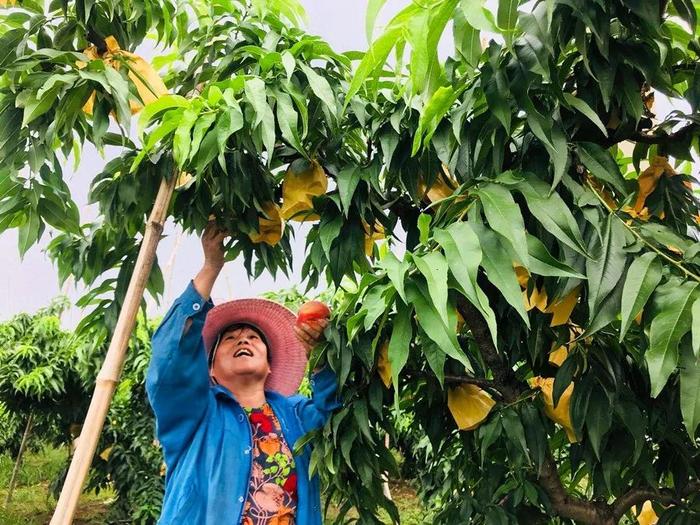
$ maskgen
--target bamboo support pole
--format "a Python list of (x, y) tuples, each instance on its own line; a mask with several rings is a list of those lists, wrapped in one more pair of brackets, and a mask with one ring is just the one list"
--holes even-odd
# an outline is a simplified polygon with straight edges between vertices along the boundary
[[(389, 500), (393, 500), (391, 493), (388, 476), (388, 472), (382, 472), (382, 488), (384, 496)], [(384, 443), (387, 450), (389, 450), (390, 444), (390, 438), (388, 433), (386, 433)]]
[(12, 473), (4, 505), (7, 508), (11, 502), (13, 493), (15, 488), (23, 457), (31, 431), (33, 423), (33, 415), (31, 412), (28, 417), (27, 421), (20, 445), (20, 446)]
[(123, 367), (130, 337), (135, 325), (138, 312), (156, 255), (156, 249), (160, 239), (166, 217), (169, 204), (177, 178), (173, 176), (168, 180), (162, 180), (148, 221), (135, 266), (108, 350), (102, 367), (97, 377), (95, 388), (76, 448), (55, 510), (49, 525), (68, 525), (72, 523), (80, 495), (97, 447), (98, 442), (111, 401)]

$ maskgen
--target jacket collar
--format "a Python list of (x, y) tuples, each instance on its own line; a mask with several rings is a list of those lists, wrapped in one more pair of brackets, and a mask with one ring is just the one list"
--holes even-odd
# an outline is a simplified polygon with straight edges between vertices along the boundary
[[(210, 387), (216, 398), (223, 398), (228, 399), (236, 405), (240, 406), (239, 404), (229, 389), (222, 385), (218, 384), (214, 384)], [(276, 391), (265, 389), (265, 396), (267, 401), (274, 403), (284, 396)]]

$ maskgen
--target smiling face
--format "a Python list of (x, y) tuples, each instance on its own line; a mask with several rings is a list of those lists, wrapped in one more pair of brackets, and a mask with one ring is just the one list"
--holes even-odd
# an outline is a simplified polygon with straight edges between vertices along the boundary
[(215, 354), (211, 372), (216, 381), (224, 386), (243, 380), (247, 382), (258, 381), (264, 383), (270, 372), (266, 345), (260, 336), (251, 326), (229, 328), (223, 332)]

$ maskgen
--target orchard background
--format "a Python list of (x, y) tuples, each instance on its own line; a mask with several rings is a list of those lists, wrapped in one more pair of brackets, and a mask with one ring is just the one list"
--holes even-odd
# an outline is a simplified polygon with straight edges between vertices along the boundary
[[(176, 185), (168, 211), (172, 225), (195, 237), (212, 216), (234, 234), (227, 253), (252, 278), (299, 268), (303, 286), (333, 303), (334, 321), (315, 357), (336, 370), (345, 406), (315, 435), (312, 465), (322, 476), (330, 521), (399, 521), (400, 515), (382, 480), (412, 479), (428, 523), (696, 523), (700, 515), (699, 442), (700, 400), (700, 258), (697, 159), (700, 147), (700, 45), (696, 31), (700, 3), (689, 0), (560, 0), (488, 2), (448, 0), (407, 1), (382, 27), (374, 28), (385, 2), (365, 2), (368, 51), (341, 53), (303, 30), (304, 7), (289, 1), (152, 2), (108, 0), (49, 3), (3, 0), (0, 21), (0, 230), (16, 231), (21, 255), (43, 238), (60, 280), (76, 282), (87, 291), (76, 304), (85, 310), (73, 332), (59, 327), (64, 303), (7, 321), (0, 332), (0, 393), (3, 405), (3, 449), (17, 459), (23, 442), (32, 451), (48, 444), (70, 454), (125, 293), (161, 179)], [(86, 487), (111, 491), (110, 520), (150, 524), (158, 515), (162, 485), (162, 464), (142, 386), (152, 328), (145, 302)], [(99, 212), (88, 223), (80, 214), (64, 175), (89, 143), (109, 159), (103, 170), (91, 173), (90, 199)], [(152, 298), (163, 296), (166, 279), (156, 263), (147, 284)], [(274, 296), (294, 307), (303, 299), (297, 291)], [(141, 56), (145, 40), (157, 56)], [(657, 97), (673, 110), (659, 112)]]

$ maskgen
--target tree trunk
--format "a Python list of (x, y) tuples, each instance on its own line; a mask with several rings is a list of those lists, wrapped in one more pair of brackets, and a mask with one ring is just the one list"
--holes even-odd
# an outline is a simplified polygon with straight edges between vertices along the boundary
[(155, 202), (148, 220), (138, 256), (125, 298), (105, 360), (97, 377), (95, 388), (80, 436), (55, 510), (50, 525), (68, 525), (72, 523), (82, 488), (92, 462), (103, 425), (123, 366), (130, 337), (135, 325), (138, 312), (152, 267), (156, 257), (156, 249), (160, 239), (177, 176), (173, 174), (169, 180), (163, 177)]
[(9, 484), (8, 491), (4, 504), (7, 508), (11, 502), (13, 493), (14, 490), (24, 454), (33, 423), (33, 414), (30, 413), (28, 417), (24, 432), (22, 438), (20, 446), (14, 466)]

